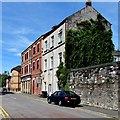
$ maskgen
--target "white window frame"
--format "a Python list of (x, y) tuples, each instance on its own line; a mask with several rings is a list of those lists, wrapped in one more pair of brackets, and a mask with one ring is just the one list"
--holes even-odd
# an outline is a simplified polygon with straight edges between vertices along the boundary
[(48, 41), (46, 39), (45, 44), (45, 52), (48, 48)]
[(59, 40), (58, 44), (63, 42), (63, 30), (61, 29), (58, 34)]
[(47, 59), (45, 59), (44, 62), (44, 67), (46, 71), (47, 69)]
[(53, 48), (54, 46), (54, 34), (51, 38), (51, 47), (49, 48)]
[(53, 57), (52, 55), (50, 59), (51, 61), (51, 69), (53, 69)]
[(58, 57), (59, 65), (61, 61), (62, 63), (62, 52), (58, 53)]

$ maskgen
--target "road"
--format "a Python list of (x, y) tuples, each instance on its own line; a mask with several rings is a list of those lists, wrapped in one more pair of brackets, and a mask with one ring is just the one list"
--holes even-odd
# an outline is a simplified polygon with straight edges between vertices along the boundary
[(83, 110), (82, 110), (80, 106), (74, 108), (70, 107), (68, 107), (60, 106), (52, 104), (48, 104), (47, 102), (42, 100), (39, 98), (30, 97), (30, 96), (24, 94), (20, 94), (16, 93), (17, 94), (10, 94), (2, 95), (2, 108), (8, 113), (11, 118), (106, 118), (100, 114), (95, 114), (94, 112), (90, 112)]

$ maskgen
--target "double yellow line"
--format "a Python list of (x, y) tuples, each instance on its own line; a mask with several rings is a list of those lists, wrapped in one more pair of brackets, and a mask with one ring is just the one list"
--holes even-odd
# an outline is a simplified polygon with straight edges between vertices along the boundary
[(3, 118), (5, 119), (8, 118), (6, 119), (10, 118), (9, 114), (4, 110), (6, 109), (3, 109), (0, 105), (0, 112)]

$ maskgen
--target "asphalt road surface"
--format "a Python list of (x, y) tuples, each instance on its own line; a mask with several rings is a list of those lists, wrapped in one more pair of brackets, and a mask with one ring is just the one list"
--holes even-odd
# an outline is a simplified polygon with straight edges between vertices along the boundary
[(97, 114), (93, 112), (85, 111), (87, 110), (82, 110), (80, 106), (74, 108), (70, 107), (67, 107), (55, 105), (53, 104), (49, 104), (45, 101), (44, 101), (39, 98), (30, 97), (30, 96), (24, 94), (20, 94), (16, 93), (17, 94), (10, 94), (2, 95), (2, 108), (8, 113), (11, 118), (104, 118), (106, 117), (100, 114)]

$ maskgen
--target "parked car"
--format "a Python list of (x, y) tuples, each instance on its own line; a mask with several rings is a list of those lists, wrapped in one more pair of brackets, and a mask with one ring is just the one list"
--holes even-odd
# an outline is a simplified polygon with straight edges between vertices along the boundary
[(72, 91), (58, 91), (54, 92), (53, 94), (50, 94), (52, 95), (47, 97), (47, 101), (49, 104), (53, 102), (56, 104), (61, 105), (59, 106), (69, 104), (69, 105), (73, 105), (77, 106), (81, 101), (80, 96), (75, 93)]

